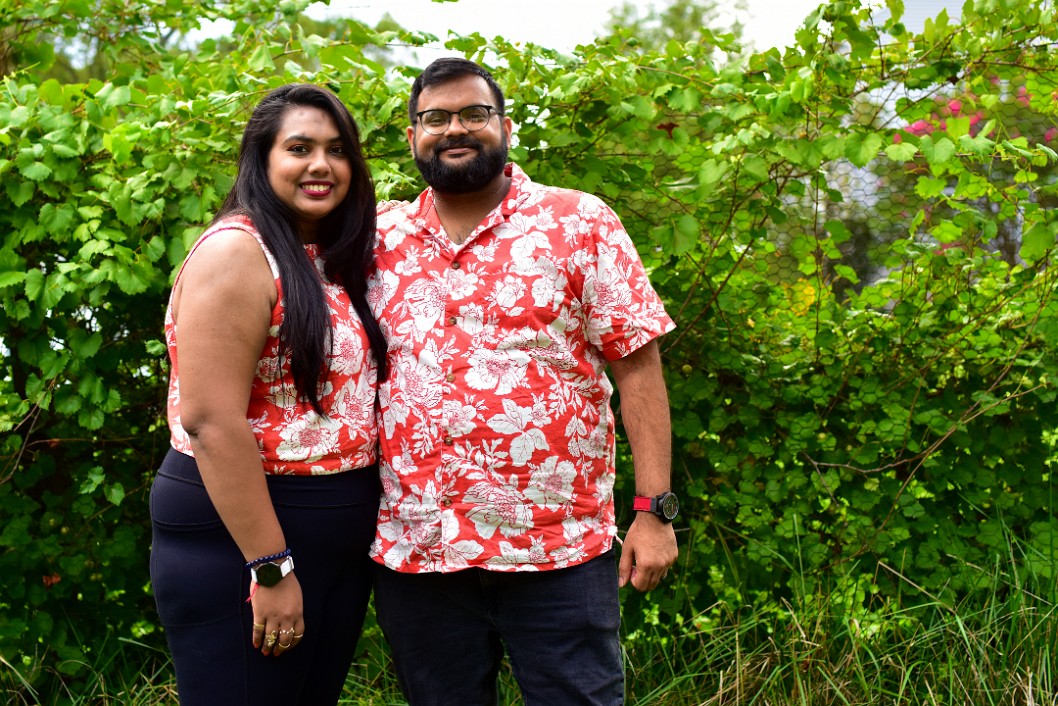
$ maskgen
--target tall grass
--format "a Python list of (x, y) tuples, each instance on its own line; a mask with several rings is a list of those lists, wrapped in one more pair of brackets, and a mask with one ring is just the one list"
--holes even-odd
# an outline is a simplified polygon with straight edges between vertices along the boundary
[(824, 591), (825, 581), (806, 582), (797, 602), (766, 600), (741, 608), (722, 603), (698, 613), (677, 636), (661, 626), (628, 638), (629, 704), (649, 706), (806, 706), (908, 704), (978, 706), (1058, 706), (1058, 609), (1055, 561), (1028, 562), (1013, 543), (1009, 555), (981, 573), (982, 586), (955, 603), (945, 602), (884, 565), (878, 567), (902, 583), (899, 599), (884, 598), (847, 587)]
[(40, 666), (43, 660), (29, 665), (14, 665), (0, 658), (0, 703), (12, 706), (64, 706), (68, 705), (147, 706), (177, 703), (177, 695), (168, 657), (163, 650), (140, 641), (108, 638), (84, 652), (99, 656), (90, 663), (59, 663), (55, 672), (44, 674)]
[[(935, 598), (909, 582), (900, 602), (873, 597), (851, 609), (847, 594), (818, 592), (794, 602), (763, 601), (742, 608), (717, 604), (683, 620), (681, 628), (654, 624), (626, 635), (628, 703), (633, 706), (833, 706), (889, 704), (992, 706), (1058, 706), (1058, 614), (1053, 577), (1020, 575), (999, 563), (988, 572), (988, 585), (954, 605)], [(52, 687), (30, 686), (28, 676), (6, 663), (0, 663), (0, 702), (11, 704), (70, 704), (74, 706), (151, 706), (176, 703), (176, 689), (165, 653), (143, 643), (123, 640), (95, 653), (107, 656), (85, 668), (90, 678), (73, 681), (35, 679)], [(378, 627), (369, 622), (340, 704), (367, 706), (403, 704)], [(501, 675), (501, 704), (519, 704), (518, 689), (508, 671)]]
[(860, 704), (1058, 705), (1058, 612), (1053, 604), (1029, 594), (1011, 595), (1002, 600), (955, 607), (930, 602), (910, 608), (887, 607), (873, 615), (869, 623), (835, 614), (823, 602), (807, 612), (783, 605), (784, 615), (773, 609), (736, 612), (719, 607), (700, 617), (700, 629), (670, 641), (667, 650), (656, 649), (663, 637), (643, 641), (629, 656), (630, 703), (655, 706), (788, 705), (830, 706)]

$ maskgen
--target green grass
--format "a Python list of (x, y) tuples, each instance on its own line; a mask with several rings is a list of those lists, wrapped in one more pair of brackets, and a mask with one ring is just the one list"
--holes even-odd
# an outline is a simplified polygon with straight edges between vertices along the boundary
[[(1058, 615), (1053, 605), (1037, 605), (1036, 597), (1024, 596), (1001, 603), (952, 608), (934, 603), (873, 616), (867, 624), (828, 613), (826, 604), (809, 613), (785, 607), (786, 615), (718, 611), (698, 631), (671, 642), (668, 650), (657, 649), (662, 638), (646, 641), (630, 659), (633, 697), (629, 703), (655, 706), (745, 704), (835, 706), (853, 704), (964, 704), (968, 706), (1024, 704), (1055, 706), (1058, 702)], [(635, 688), (638, 683), (650, 684), (650, 688)]]
[[(913, 596), (921, 602), (900, 605), (875, 599), (852, 609), (843, 595), (814, 596), (795, 604), (783, 601), (738, 608), (719, 604), (687, 618), (678, 630), (647, 620), (626, 636), (628, 703), (632, 706), (832, 706), (888, 704), (991, 706), (1058, 706), (1058, 612), (1051, 589), (1046, 596), (997, 571), (991, 587), (954, 606), (931, 598), (919, 589)], [(0, 702), (11, 704), (70, 704), (74, 706), (151, 706), (176, 703), (170, 665), (164, 651), (140, 642), (121, 640), (95, 653), (107, 656), (82, 668), (79, 679), (48, 679), (0, 662)], [(388, 706), (402, 703), (377, 626), (369, 622), (341, 703), (362, 706)], [(501, 676), (501, 704), (518, 704), (517, 690), (509, 671)]]
[(101, 656), (91, 663), (59, 663), (53, 668), (42, 667), (44, 660), (35, 660), (28, 669), (24, 664), (20, 667), (0, 659), (0, 702), (12, 706), (79, 706), (150, 706), (178, 703), (168, 655), (160, 648), (138, 641), (121, 638), (117, 640), (110, 639), (94, 647), (90, 653)]

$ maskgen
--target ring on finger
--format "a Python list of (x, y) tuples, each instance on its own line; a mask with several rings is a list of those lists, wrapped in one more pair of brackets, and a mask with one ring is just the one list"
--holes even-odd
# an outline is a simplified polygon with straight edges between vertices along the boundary
[(270, 648), (274, 647), (276, 645), (278, 638), (278, 631), (272, 631), (266, 635), (265, 640), (265, 645)]

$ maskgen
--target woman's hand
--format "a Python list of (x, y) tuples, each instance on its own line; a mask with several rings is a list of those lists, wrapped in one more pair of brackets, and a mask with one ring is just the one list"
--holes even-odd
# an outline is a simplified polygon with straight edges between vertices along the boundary
[(405, 206), (410, 202), (402, 200), (383, 200), (376, 203), (376, 214), (379, 215), (396, 208)]
[(252, 643), (255, 649), (260, 649), (263, 655), (280, 656), (297, 645), (304, 635), (303, 602), (302, 591), (296, 575), (292, 572), (270, 588), (251, 583), (251, 601), (253, 608), (253, 622)]

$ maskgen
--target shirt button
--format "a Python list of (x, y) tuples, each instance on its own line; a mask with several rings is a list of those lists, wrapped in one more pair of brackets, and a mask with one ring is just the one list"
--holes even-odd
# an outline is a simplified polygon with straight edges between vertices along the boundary
[(442, 505), (446, 507), (450, 507), (452, 505), (452, 501), (450, 498), (446, 498), (442, 501)]
[(445, 436), (443, 440), (443, 444), (451, 446), (453, 443), (453, 439), (451, 436)]
[(455, 381), (456, 377), (454, 373), (450, 373), (446, 375), (445, 380), (450, 383)]
[(456, 322), (456, 317), (452, 316), (448, 318), (448, 325), (451, 326), (455, 326)]
[(452, 269), (459, 270), (461, 266), (462, 265), (458, 262), (453, 262), (451, 265)]

